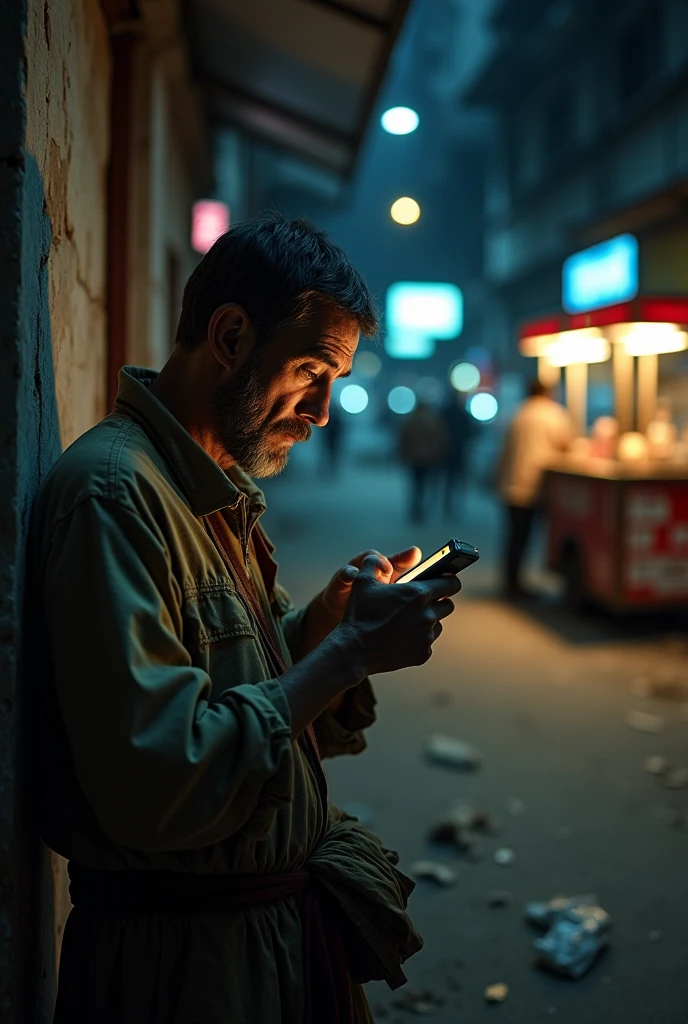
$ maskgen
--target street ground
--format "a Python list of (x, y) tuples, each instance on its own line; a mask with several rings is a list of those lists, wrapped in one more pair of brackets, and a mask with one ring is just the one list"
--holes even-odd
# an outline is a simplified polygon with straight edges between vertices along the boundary
[[(522, 610), (496, 599), (501, 520), (497, 503), (484, 491), (469, 489), (455, 519), (438, 514), (420, 527), (407, 522), (405, 480), (390, 464), (347, 465), (335, 480), (323, 473), (312, 441), (280, 478), (265, 482), (269, 505), (264, 524), (278, 547), (281, 579), (298, 602), (307, 600), (347, 558), (370, 546), (391, 553), (416, 542), (427, 555), (453, 534), (480, 546), (482, 561), (464, 572), (464, 590), (427, 666), (375, 678), (379, 716), (363, 755), (326, 762), (333, 802), (361, 805), (385, 844), (399, 851), (403, 871), (420, 858), (450, 863), (460, 877), (451, 889), (419, 881), (408, 909), (426, 945), (407, 965), (408, 986), (392, 994), (382, 982), (367, 986), (377, 1021), (397, 1024), (414, 1019), (410, 1011), (394, 1006), (409, 989), (426, 989), (444, 1004), (427, 1018), (441, 1024), (472, 1024), (495, 1017), (505, 1022), (557, 1021), (561, 1024), (688, 1024), (688, 860), (688, 789), (668, 790), (644, 768), (645, 757), (659, 753), (677, 765), (688, 765), (688, 717), (685, 703), (640, 696), (642, 679), (677, 673), (688, 685), (688, 658), (671, 638), (683, 624), (667, 617), (624, 624), (600, 618), (573, 620), (558, 607), (555, 582), (533, 569), (532, 582), (549, 592), (549, 598)], [(531, 943), (535, 934), (522, 917), (525, 902), (559, 894), (596, 893), (613, 920), (610, 948), (583, 979), (574, 982), (534, 969)], [(427, 844), (427, 831), (459, 801), (492, 815), (502, 827), (498, 835), (484, 835), (478, 861)], [(455, 736), (477, 746), (483, 755), (483, 770), (467, 773), (436, 766), (423, 759), (424, 742), (433, 732)], [(631, 730), (624, 719), (633, 709), (662, 715), (666, 727), (659, 736)], [(510, 993), (502, 1005), (486, 1005), (482, 989), (495, 982), (507, 983)], [(490, 890), (509, 890), (513, 902), (507, 907), (488, 907)], [(511, 867), (494, 863), (494, 851), (507, 846), (516, 854)]]

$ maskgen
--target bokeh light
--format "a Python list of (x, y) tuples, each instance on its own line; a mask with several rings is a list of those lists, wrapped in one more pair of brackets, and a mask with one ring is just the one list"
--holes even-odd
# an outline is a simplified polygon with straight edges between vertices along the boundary
[(381, 124), (384, 130), (391, 134), (398, 135), (404, 135), (409, 134), (416, 130), (419, 124), (419, 116), (416, 111), (411, 108), (403, 106), (398, 106), (389, 109), (384, 112), (381, 118)]
[(399, 224), (407, 226), (417, 222), (421, 213), (419, 204), (412, 197), (401, 197), (394, 202), (390, 209), (390, 213), (393, 220)]
[(468, 402), (468, 410), (475, 419), (481, 422), (488, 422), (492, 420), (496, 417), (499, 408), (497, 400), (494, 395), (486, 392), (480, 392), (472, 396)]
[(366, 378), (373, 378), (380, 372), (382, 365), (381, 359), (375, 353), (367, 351), (362, 351), (355, 356), (353, 364), (353, 368), (355, 372)]
[(351, 384), (344, 387), (341, 392), (339, 400), (344, 411), (354, 415), (360, 413), (367, 407), (369, 400), (367, 390), (359, 385)]
[(457, 391), (464, 392), (474, 391), (480, 384), (481, 376), (478, 367), (471, 363), (467, 362), (462, 362), (455, 365), (450, 372), (450, 381), (452, 385)]
[(411, 388), (404, 386), (397, 386), (390, 391), (388, 395), (387, 402), (388, 406), (392, 412), (402, 415), (409, 413), (416, 407), (416, 396), (414, 392)]

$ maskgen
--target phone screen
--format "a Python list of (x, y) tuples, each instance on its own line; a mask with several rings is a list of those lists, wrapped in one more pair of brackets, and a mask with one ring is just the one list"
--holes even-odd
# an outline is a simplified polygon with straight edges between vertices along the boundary
[(448, 545), (436, 552), (417, 566), (410, 570), (400, 578), (397, 582), (410, 582), (423, 572), (438, 562), (449, 554), (451, 550), (450, 546)]

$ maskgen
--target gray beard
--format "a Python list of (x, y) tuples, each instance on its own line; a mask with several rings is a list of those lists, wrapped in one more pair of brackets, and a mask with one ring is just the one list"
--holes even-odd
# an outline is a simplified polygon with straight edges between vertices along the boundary
[(288, 462), (290, 447), (278, 448), (271, 440), (271, 436), (276, 437), (288, 430), (301, 439), (308, 440), (312, 431), (301, 421), (280, 421), (278, 430), (272, 429), (266, 422), (268, 413), (266, 392), (260, 376), (260, 354), (254, 350), (245, 363), (234, 376), (216, 390), (211, 403), (215, 434), (224, 449), (246, 473), (257, 478), (265, 478), (277, 475), (283, 471)]

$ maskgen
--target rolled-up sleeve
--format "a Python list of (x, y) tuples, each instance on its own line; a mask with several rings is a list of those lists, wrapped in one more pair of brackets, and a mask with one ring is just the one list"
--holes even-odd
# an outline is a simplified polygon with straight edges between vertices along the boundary
[(104, 832), (119, 844), (146, 851), (205, 847), (238, 831), (256, 814), (261, 818), (292, 800), (293, 758), (290, 711), (278, 679), (228, 688), (212, 701), (210, 676), (194, 665), (182, 641), (181, 594), (162, 535), (136, 513), (110, 500), (87, 498), (57, 524), (44, 549), (42, 581), (57, 698), (69, 741), (77, 779)]

